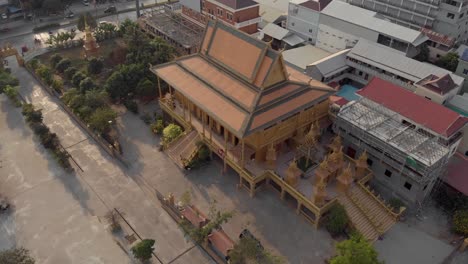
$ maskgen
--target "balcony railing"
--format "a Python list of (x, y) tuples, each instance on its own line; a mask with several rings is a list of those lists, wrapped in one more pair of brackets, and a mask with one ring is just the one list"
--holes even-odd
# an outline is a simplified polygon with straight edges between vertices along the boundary
[(347, 60), (347, 65), (364, 72), (369, 74), (391, 82), (411, 91), (415, 91), (417, 87), (413, 85), (405, 82), (399, 79), (380, 72), (364, 65), (362, 65), (353, 61), (349, 60)]

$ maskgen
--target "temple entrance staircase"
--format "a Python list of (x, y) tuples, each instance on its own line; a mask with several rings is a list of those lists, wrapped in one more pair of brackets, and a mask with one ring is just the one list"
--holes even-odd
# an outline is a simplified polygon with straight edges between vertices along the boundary
[(174, 160), (177, 165), (183, 168), (190, 163), (195, 156), (198, 150), (197, 144), (196, 143), (202, 139), (199, 134), (196, 130), (192, 130), (185, 135), (181, 137), (168, 148), (167, 152), (170, 157)]
[(386, 208), (384, 202), (367, 190), (362, 185), (358, 184), (353, 186), (348, 192), (339, 196), (339, 201), (344, 207), (353, 226), (367, 239), (372, 242), (376, 240), (393, 226), (397, 220), (395, 216)]

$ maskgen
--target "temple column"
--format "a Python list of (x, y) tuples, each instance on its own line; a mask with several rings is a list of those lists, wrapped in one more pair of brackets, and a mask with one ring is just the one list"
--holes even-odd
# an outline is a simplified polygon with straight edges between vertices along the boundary
[(223, 159), (224, 163), (223, 168), (223, 173), (226, 173), (227, 171), (226, 157), (228, 153), (227, 152), (227, 146), (228, 132), (226, 128), (224, 131), (224, 140), (225, 138), (224, 147), (224, 155)]
[(297, 203), (296, 214), (298, 214), (299, 215), (301, 210), (302, 204), (302, 202), (301, 204), (298, 200)]
[(162, 91), (161, 87), (160, 80), (159, 76), (157, 76), (157, 81), (159, 93), (159, 99), (162, 99)]
[(241, 167), (244, 168), (245, 162), (245, 157), (244, 150), (245, 146), (244, 139), (242, 139), (241, 144)]
[(202, 130), (203, 128), (202, 133), (204, 139), (205, 137), (205, 113), (203, 112), (201, 113), (202, 121)]
[(212, 143), (213, 126), (213, 118), (210, 118), (209, 121), (209, 134), (210, 132), (209, 139), (210, 143)]
[(255, 184), (249, 183), (250, 189), (250, 196), (252, 199), (255, 195)]

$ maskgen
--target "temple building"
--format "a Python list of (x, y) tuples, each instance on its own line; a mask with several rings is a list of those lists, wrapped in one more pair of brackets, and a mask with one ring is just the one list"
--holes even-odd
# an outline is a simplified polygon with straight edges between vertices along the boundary
[[(397, 221), (399, 213), (394, 213), (395, 209), (389, 207), (365, 185), (372, 177), (372, 173), (368, 168), (365, 153), (355, 160), (344, 153), (340, 137), (335, 137), (325, 130), (332, 124), (328, 117), (329, 97), (335, 92), (332, 88), (301, 73), (285, 64), (281, 53), (272, 49), (269, 43), (265, 43), (221, 22), (209, 21), (198, 53), (182, 57), (172, 62), (151, 67), (152, 72), (157, 76), (161, 108), (168, 118), (184, 127), (185, 132), (181, 137), (164, 146), (167, 153), (180, 167), (188, 167), (202, 140), (210, 150), (222, 160), (224, 172), (229, 167), (239, 174), (239, 187), (246, 187), (253, 197), (260, 186), (267, 185), (278, 191), (281, 198), (296, 208), (296, 213), (302, 215), (317, 228), (334, 203), (342, 203), (349, 214), (353, 215), (351, 220), (367, 239), (374, 241)], [(163, 82), (169, 87), (163, 92)]]

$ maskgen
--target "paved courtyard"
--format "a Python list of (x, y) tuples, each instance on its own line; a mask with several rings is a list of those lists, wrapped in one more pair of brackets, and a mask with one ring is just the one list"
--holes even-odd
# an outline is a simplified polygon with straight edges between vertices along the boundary
[(10, 199), (15, 209), (13, 213), (0, 215), (0, 251), (14, 246), (23, 246), (31, 250), (33, 255), (38, 263), (130, 263), (130, 258), (119, 248), (105, 228), (95, 215), (102, 215), (106, 210), (105, 206), (78, 175), (65, 172), (39, 143), (25, 123), (20, 109), (13, 106), (4, 95), (0, 95), (0, 193)]
[[(55, 100), (48, 95), (25, 69), (18, 67), (16, 62), (10, 56), (9, 61), (13, 74), (19, 78), (21, 87), (20, 92), (22, 96), (39, 108), (43, 109), (44, 121), (59, 137), (66, 148), (83, 171), (78, 170), (77, 174), (81, 184), (70, 182), (63, 182), (64, 187), (76, 191), (72, 197), (78, 202), (83, 213), (91, 217), (102, 217), (108, 209), (117, 208), (124, 213), (127, 220), (143, 238), (151, 238), (156, 240), (156, 253), (159, 259), (164, 263), (176, 262), (188, 256), (198, 263), (212, 263), (211, 259), (186, 239), (180, 228), (164, 210), (155, 197), (151, 188), (139, 180), (138, 175), (131, 175), (116, 161), (99, 148), (70, 118), (57, 104)], [(33, 167), (29, 168), (29, 163), (26, 162), (21, 166), (28, 170), (27, 174), (33, 175), (41, 172)], [(77, 253), (83, 250), (76, 239), (70, 241)], [(13, 129), (17, 122), (8, 121), (5, 121), (10, 126), (0, 129), (4, 130)], [(53, 218), (45, 216), (54, 214), (52, 209), (49, 214), (45, 214), (44, 221), (56, 222)], [(66, 261), (58, 263), (101, 263), (101, 262)], [(61, 244), (54, 241), (62, 252), (67, 252)], [(49, 169), (45, 168), (43, 173), (50, 174)], [(88, 244), (94, 248), (100, 243)], [(35, 251), (40, 249), (33, 246), (29, 248)], [(93, 203), (96, 199), (102, 203), (99, 204)], [(42, 240), (42, 246), (48, 246)], [(120, 263), (111, 261), (102, 263)], [(155, 259), (153, 263), (159, 263)], [(6, 177), (1, 174), (1, 178)], [(73, 209), (65, 207), (69, 210)]]

